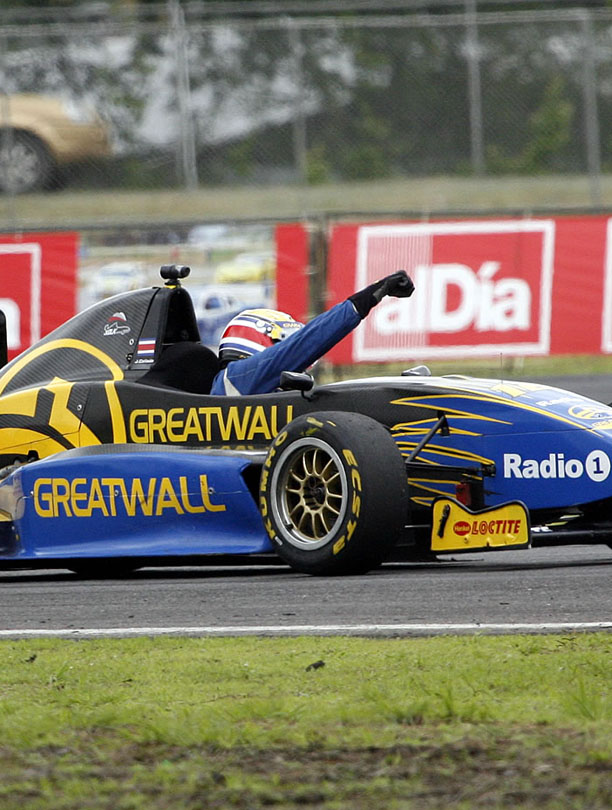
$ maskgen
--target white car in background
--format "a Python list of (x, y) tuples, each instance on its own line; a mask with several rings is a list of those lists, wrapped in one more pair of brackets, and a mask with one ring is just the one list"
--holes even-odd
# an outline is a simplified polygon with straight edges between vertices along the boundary
[(147, 286), (147, 276), (146, 267), (143, 262), (127, 261), (109, 262), (97, 268), (88, 268), (82, 272), (84, 282), (81, 292), (79, 304), (80, 310), (96, 302), (123, 292), (134, 290)]
[(195, 225), (190, 229), (187, 235), (187, 245), (209, 251), (249, 251), (267, 250), (269, 246), (274, 245), (274, 228), (268, 224), (245, 222), (237, 223), (206, 223)]

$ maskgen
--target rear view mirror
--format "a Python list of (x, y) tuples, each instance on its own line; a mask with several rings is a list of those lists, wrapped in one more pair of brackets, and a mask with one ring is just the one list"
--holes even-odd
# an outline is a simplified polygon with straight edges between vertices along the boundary
[(300, 372), (282, 371), (280, 378), (280, 386), (281, 390), (295, 390), (303, 392), (308, 392), (313, 388), (315, 383), (313, 377), (309, 374), (305, 372)]

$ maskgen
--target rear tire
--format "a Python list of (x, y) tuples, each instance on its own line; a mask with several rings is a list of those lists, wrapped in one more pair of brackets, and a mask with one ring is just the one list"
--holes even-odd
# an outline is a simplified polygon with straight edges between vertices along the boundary
[(390, 433), (376, 421), (364, 415), (329, 411), (298, 417), (278, 434), (271, 447), (262, 471), (260, 486), (260, 509), (265, 527), (281, 558), (299, 572), (318, 575), (330, 575), (363, 573), (379, 565), (390, 553), (404, 529), (408, 511), (408, 490), (404, 461)]

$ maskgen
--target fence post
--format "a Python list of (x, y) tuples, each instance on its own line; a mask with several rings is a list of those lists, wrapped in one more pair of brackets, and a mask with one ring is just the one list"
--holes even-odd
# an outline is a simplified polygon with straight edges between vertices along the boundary
[(304, 85), (303, 64), (304, 46), (296, 24), (295, 19), (287, 18), (288, 38), (293, 58), (295, 93), (295, 102), (292, 129), (294, 158), (299, 180), (305, 183), (307, 176), (307, 150), (306, 127), (304, 108)]
[(179, 122), (180, 126), (179, 141), (179, 151), (184, 185), (187, 190), (195, 190), (198, 186), (198, 179), (193, 118), (191, 100), (189, 69), (187, 51), (188, 42), (183, 11), (178, 0), (168, 0), (168, 8), (174, 49), (175, 65), (177, 76), (177, 93), (179, 109)]
[(478, 29), (476, 5), (476, 0), (465, 0), (466, 40), (466, 51), (468, 74), (468, 88), (471, 152), (472, 168), (475, 174), (480, 175), (485, 174), (485, 167), (483, 137), (482, 102), (480, 67), (480, 51), (478, 37)]
[(327, 293), (327, 270), (329, 227), (328, 218), (324, 215), (310, 220), (307, 224), (309, 239), (309, 312), (311, 317), (316, 316), (326, 310), (328, 306)]
[(4, 367), (8, 361), (7, 344), (8, 346), (7, 335), (6, 318), (4, 312), (0, 309), (0, 368)]
[(17, 230), (17, 217), (16, 212), (15, 189), (10, 177), (9, 156), (13, 146), (13, 130), (11, 124), (11, 117), (9, 96), (7, 91), (8, 83), (6, 79), (5, 60), (8, 47), (6, 36), (0, 36), (0, 85), (3, 89), (0, 93), (0, 124), (2, 124), (2, 131), (0, 135), (0, 150), (6, 153), (8, 159), (4, 165), (0, 162), (0, 168), (4, 189), (4, 197), (7, 209), (7, 218), (12, 230)]
[(581, 22), (584, 52), (582, 76), (583, 80), (585, 132), (586, 153), (591, 202), (593, 206), (600, 207), (602, 203), (601, 188), (601, 151), (597, 94), (597, 80), (594, 54), (595, 44), (593, 28), (591, 16), (587, 9), (581, 9)]

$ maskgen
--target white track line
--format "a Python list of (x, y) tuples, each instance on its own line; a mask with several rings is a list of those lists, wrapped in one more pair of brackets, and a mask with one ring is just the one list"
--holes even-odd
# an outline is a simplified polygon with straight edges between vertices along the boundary
[(407, 624), (351, 624), (226, 626), (197, 626), (101, 628), (66, 628), (60, 629), (32, 628), (0, 630), (0, 638), (54, 637), (61, 638), (159, 636), (275, 636), (328, 635), (383, 636), (387, 637), (471, 634), (517, 634), (556, 633), (590, 631), (612, 631), (612, 621), (606, 622), (475, 623)]

